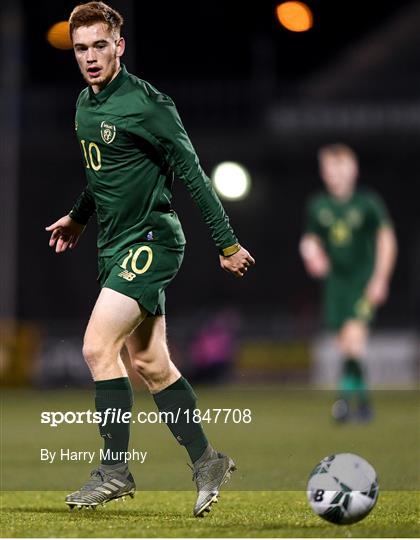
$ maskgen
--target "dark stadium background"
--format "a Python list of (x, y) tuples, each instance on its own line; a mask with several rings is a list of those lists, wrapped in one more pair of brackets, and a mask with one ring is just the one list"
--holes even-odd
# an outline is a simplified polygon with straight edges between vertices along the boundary
[[(315, 151), (321, 144), (338, 141), (350, 144), (360, 156), (361, 183), (379, 191), (387, 203), (395, 223), (399, 244), (399, 257), (389, 300), (377, 317), (377, 329), (416, 330), (420, 308), (420, 220), (419, 215), (420, 73), (418, 62), (420, 47), (420, 4), (416, 1), (395, 2), (307, 0), (314, 13), (314, 29), (302, 34), (288, 32), (275, 20), (275, 1), (143, 2), (116, 0), (110, 3), (126, 16), (126, 68), (173, 97), (208, 175), (219, 161), (232, 160), (245, 164), (252, 176), (252, 190), (246, 201), (224, 203), (238, 237), (256, 258), (257, 265), (244, 280), (235, 280), (219, 269), (218, 258), (207, 229), (183, 185), (178, 180), (174, 190), (174, 206), (181, 218), (188, 242), (183, 268), (167, 292), (168, 320), (175, 339), (193, 335), (201, 321), (223, 307), (233, 308), (241, 318), (244, 336), (272, 340), (294, 337), (308, 340), (319, 326), (319, 286), (306, 277), (297, 251), (303, 224), (304, 203), (309, 195), (320, 188)], [(70, 335), (80, 336), (97, 295), (95, 235), (93, 220), (76, 250), (58, 257), (51, 251), (44, 227), (68, 211), (85, 184), (84, 171), (73, 128), (75, 99), (84, 86), (71, 51), (54, 50), (44, 37), (51, 24), (68, 17), (74, 2), (27, 1), (2, 3), (2, 153), (2, 262), (0, 273), (3, 318), (34, 325), (44, 337), (53, 332), (64, 341)]]
[[(129, 463), (140, 493), (133, 501), (85, 513), (68, 513), (63, 496), (80, 486), (95, 464), (58, 460), (52, 464), (40, 460), (40, 449), (98, 451), (102, 443), (94, 425), (68, 424), (53, 428), (40, 422), (42, 411), (85, 411), (94, 409), (93, 382), (81, 354), (83, 332), (98, 293), (94, 219), (75, 251), (57, 256), (49, 247), (45, 227), (68, 211), (85, 184), (83, 164), (74, 131), (75, 101), (84, 84), (71, 51), (54, 50), (46, 41), (46, 33), (53, 23), (67, 19), (75, 3), (61, 0), (2, 0), (0, 10), (0, 399), (0, 471), (2, 527), (3, 537), (325, 537), (418, 537), (420, 332), (420, 0), (303, 0), (314, 10), (314, 28), (307, 33), (292, 33), (281, 27), (275, 17), (276, 1), (202, 0), (109, 0), (126, 17), (126, 68), (174, 98), (207, 174), (222, 160), (244, 163), (252, 175), (252, 190), (245, 201), (224, 203), (238, 237), (258, 261), (243, 281), (234, 279), (219, 268), (218, 255), (202, 218), (181, 182), (174, 186), (174, 206), (181, 218), (188, 241), (183, 267), (167, 291), (168, 335), (172, 357), (197, 390), (199, 410), (214, 413), (215, 409), (252, 411), (252, 423), (212, 421), (203, 425), (214, 447), (235, 458), (238, 468), (220, 503), (204, 521), (190, 518), (195, 495), (185, 451), (163, 425), (133, 424), (130, 447), (149, 452), (145, 464)], [(307, 197), (321, 187), (315, 154), (320, 145), (339, 141), (351, 145), (360, 157), (361, 183), (378, 191), (385, 200), (394, 221), (399, 243), (398, 262), (388, 301), (376, 318), (366, 357), (375, 413), (372, 422), (338, 425), (330, 420), (340, 362), (320, 319), (320, 285), (307, 278), (297, 251)], [(312, 514), (305, 495), (309, 473), (322, 457), (339, 452), (357, 453), (373, 464), (381, 484), (378, 504), (369, 517), (350, 528), (331, 525)], [(203, 365), (203, 341), (214, 333), (224, 345), (214, 364)], [(152, 399), (134, 376), (135, 398), (133, 413), (156, 410)]]

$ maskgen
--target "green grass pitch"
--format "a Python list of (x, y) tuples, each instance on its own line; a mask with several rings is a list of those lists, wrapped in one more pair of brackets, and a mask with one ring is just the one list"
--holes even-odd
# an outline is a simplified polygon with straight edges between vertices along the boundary
[[(333, 425), (328, 416), (333, 395), (325, 391), (288, 390), (274, 385), (254, 388), (233, 386), (198, 389), (200, 408), (251, 408), (251, 423), (211, 423), (205, 427), (213, 444), (235, 458), (239, 469), (221, 494), (220, 501), (204, 519), (191, 517), (195, 496), (185, 450), (174, 442), (166, 427), (158, 424), (132, 425), (132, 447), (149, 452), (144, 464), (133, 462), (130, 467), (136, 479), (138, 490), (135, 498), (91, 510), (69, 511), (63, 501), (66, 493), (79, 487), (95, 464), (80, 462), (73, 463), (58, 460), (51, 464), (40, 461), (40, 449), (99, 450), (97, 426), (72, 424), (53, 428), (40, 423), (40, 411), (83, 411), (93, 407), (91, 393), (79, 391), (5, 391), (2, 396), (1, 479), (1, 537), (383, 537), (418, 537), (420, 532), (419, 429), (419, 396), (417, 392), (377, 392), (375, 396), (375, 420), (369, 424)], [(360, 454), (373, 464), (378, 474), (380, 486), (379, 500), (371, 514), (360, 523), (349, 526), (333, 526), (314, 515), (306, 502), (305, 486), (310, 469), (325, 455), (346, 451)], [(153, 403), (144, 391), (136, 396), (136, 410), (154, 410)]]

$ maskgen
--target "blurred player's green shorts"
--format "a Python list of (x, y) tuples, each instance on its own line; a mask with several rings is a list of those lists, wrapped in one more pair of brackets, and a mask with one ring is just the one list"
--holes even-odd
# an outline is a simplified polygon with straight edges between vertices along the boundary
[(367, 285), (367, 280), (331, 276), (326, 280), (324, 292), (324, 316), (327, 327), (332, 330), (337, 331), (350, 319), (356, 319), (368, 324), (372, 322), (375, 314), (374, 308), (366, 298), (364, 292)]
[(152, 315), (165, 315), (165, 289), (176, 275), (182, 263), (184, 252), (184, 246), (178, 247), (169, 247), (153, 243), (140, 243), (131, 246), (113, 256), (105, 257), (100, 257), (98, 262), (99, 270), (98, 280), (101, 286), (114, 290), (134, 299)]

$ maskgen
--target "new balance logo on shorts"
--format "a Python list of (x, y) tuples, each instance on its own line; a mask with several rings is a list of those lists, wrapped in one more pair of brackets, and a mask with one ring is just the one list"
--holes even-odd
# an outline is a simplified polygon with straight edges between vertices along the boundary
[(124, 270), (117, 275), (120, 277), (121, 277), (126, 280), (131, 282), (136, 276), (137, 275), (133, 273), (126, 270)]

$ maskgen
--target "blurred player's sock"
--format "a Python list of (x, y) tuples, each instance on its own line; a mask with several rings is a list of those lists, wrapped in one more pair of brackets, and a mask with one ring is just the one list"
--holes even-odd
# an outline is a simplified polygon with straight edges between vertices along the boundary
[(368, 392), (366, 384), (364, 371), (360, 360), (355, 358), (347, 358), (344, 362), (339, 386), (340, 392), (342, 398), (349, 401), (353, 398), (357, 400), (358, 406), (361, 410), (366, 410), (370, 409), (370, 406)]
[(200, 422), (194, 422), (194, 411), (196, 408), (197, 397), (192, 387), (183, 376), (174, 383), (163, 390), (153, 395), (154, 400), (160, 412), (169, 413), (173, 413), (162, 417), (174, 436), (181, 445), (185, 446), (190, 457), (193, 463), (201, 457), (209, 444)]
[(339, 385), (340, 391), (344, 397), (359, 395), (366, 393), (366, 388), (362, 366), (360, 360), (355, 358), (347, 358), (344, 362)]
[[(104, 438), (104, 446), (102, 464), (106, 465), (110, 465), (124, 462), (126, 460), (120, 458), (123, 452), (127, 452), (129, 440), (131, 419), (127, 422), (122, 422), (121, 418), (124, 413), (131, 412), (133, 403), (133, 394), (131, 384), (129, 378), (124, 377), (102, 381), (95, 381), (95, 386), (96, 390), (95, 399), (96, 410), (102, 414), (102, 419), (106, 418), (105, 426), (103, 420), (99, 426), (100, 435)], [(110, 409), (107, 417), (105, 410)]]

